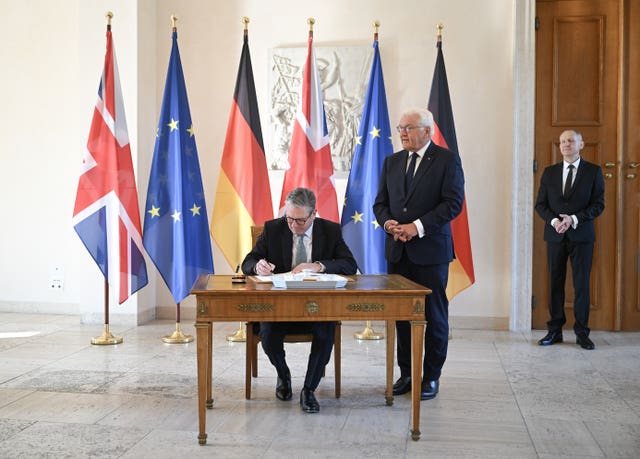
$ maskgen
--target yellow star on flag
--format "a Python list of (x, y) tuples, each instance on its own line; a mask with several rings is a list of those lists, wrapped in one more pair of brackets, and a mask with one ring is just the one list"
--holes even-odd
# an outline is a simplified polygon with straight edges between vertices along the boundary
[(353, 219), (354, 223), (361, 222), (363, 222), (362, 216), (363, 218), (363, 213), (358, 213), (356, 210), (354, 214), (351, 218)]
[(193, 125), (191, 125), (191, 127), (187, 129), (187, 133), (188, 131), (190, 135), (190, 137), (193, 137), (195, 133), (195, 131), (193, 127)]
[(166, 125), (169, 127), (170, 127), (170, 131), (177, 130), (178, 122), (180, 121), (172, 119), (171, 117), (171, 122)]
[(361, 136), (356, 136), (356, 145), (360, 145), (362, 144), (361, 141)]
[(376, 137), (380, 137), (380, 129), (373, 127), (372, 131), (370, 131), (371, 136), (375, 138)]
[(176, 222), (180, 221), (180, 215), (181, 213), (176, 210), (174, 210), (174, 212), (171, 216), (174, 220), (174, 222)]
[(199, 215), (200, 215), (200, 210), (201, 206), (196, 206), (195, 202), (193, 206), (191, 209), (190, 209), (192, 213), (192, 216)]
[(159, 212), (160, 208), (153, 205), (152, 205), (151, 209), (147, 211), (151, 216), (151, 218), (155, 217), (159, 217)]
[(371, 223), (373, 224), (375, 229), (378, 229), (380, 226), (378, 222), (374, 219)]

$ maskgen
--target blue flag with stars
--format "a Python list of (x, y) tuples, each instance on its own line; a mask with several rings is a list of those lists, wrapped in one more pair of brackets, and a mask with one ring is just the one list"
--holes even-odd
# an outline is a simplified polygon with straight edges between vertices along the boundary
[(172, 36), (172, 46), (151, 168), (145, 211), (143, 234), (143, 243), (145, 248), (171, 292), (177, 304), (188, 295), (198, 275), (205, 273), (213, 273), (213, 262), (205, 201), (200, 169), (185, 83), (177, 42), (177, 33), (174, 29)]
[(384, 159), (393, 153), (393, 149), (381, 60), (377, 40), (373, 44), (374, 52), (373, 61), (362, 118), (360, 124), (358, 137), (346, 190), (345, 199), (341, 220), (343, 236), (354, 256), (362, 274), (383, 274), (387, 272), (384, 250), (385, 233), (376, 220), (372, 208), (378, 189), (380, 175)]

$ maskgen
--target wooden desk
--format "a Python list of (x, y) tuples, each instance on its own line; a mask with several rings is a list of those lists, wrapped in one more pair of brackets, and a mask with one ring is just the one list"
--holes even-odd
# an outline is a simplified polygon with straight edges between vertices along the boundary
[(206, 444), (206, 408), (213, 407), (212, 378), (212, 347), (213, 321), (346, 321), (385, 320), (387, 336), (386, 343), (386, 405), (393, 405), (392, 391), (395, 335), (395, 320), (408, 320), (412, 321), (412, 380), (416, 382), (412, 386), (412, 440), (420, 439), (419, 421), (422, 361), (425, 319), (425, 295), (430, 294), (430, 290), (399, 275), (371, 275), (353, 276), (354, 280), (341, 289), (303, 289), (293, 290), (273, 289), (272, 284), (256, 283), (250, 277), (246, 284), (231, 283), (231, 275), (203, 275), (198, 278), (191, 291), (197, 298), (197, 313), (196, 324), (199, 433), (198, 438), (200, 445)]

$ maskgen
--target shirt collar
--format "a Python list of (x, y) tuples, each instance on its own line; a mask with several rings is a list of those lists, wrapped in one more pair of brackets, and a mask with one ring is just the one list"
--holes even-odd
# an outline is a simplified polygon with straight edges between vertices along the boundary
[(563, 169), (568, 169), (569, 165), (573, 165), (576, 171), (578, 170), (579, 164), (581, 161), (581, 157), (578, 157), (578, 159), (572, 163), (566, 162), (568, 161), (563, 161)]

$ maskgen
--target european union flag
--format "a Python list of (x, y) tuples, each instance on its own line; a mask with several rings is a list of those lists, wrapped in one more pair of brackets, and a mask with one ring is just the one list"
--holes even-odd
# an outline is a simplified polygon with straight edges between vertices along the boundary
[(177, 33), (174, 29), (172, 37), (173, 41), (151, 169), (146, 203), (143, 236), (144, 246), (170, 290), (177, 304), (188, 295), (198, 275), (205, 273), (213, 273), (213, 262), (205, 201), (200, 169), (185, 83), (177, 42)]
[(363, 114), (361, 120), (358, 137), (346, 190), (345, 199), (341, 221), (343, 236), (355, 257), (362, 274), (382, 274), (387, 272), (384, 250), (385, 233), (376, 220), (372, 208), (378, 189), (380, 175), (384, 159), (393, 153), (393, 149), (381, 60), (377, 40), (373, 42), (374, 54)]

